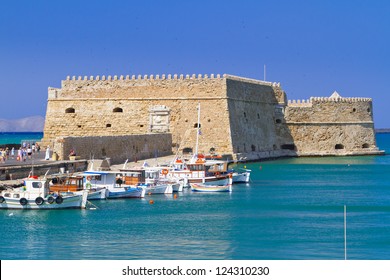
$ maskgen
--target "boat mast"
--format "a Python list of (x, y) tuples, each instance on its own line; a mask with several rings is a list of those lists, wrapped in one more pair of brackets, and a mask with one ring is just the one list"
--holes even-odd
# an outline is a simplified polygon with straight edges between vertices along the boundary
[(199, 140), (200, 124), (200, 102), (198, 102), (198, 106), (197, 107), (198, 113), (197, 128), (196, 141), (195, 156), (198, 157), (198, 146)]

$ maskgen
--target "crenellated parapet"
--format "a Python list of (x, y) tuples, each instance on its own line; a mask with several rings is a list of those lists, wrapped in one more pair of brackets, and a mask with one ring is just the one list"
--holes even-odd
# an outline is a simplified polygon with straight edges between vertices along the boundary
[(328, 97), (311, 97), (310, 100), (311, 103), (321, 103), (325, 102), (342, 103), (362, 102), (372, 102), (372, 98), (353, 97), (349, 98), (341, 97), (334, 97), (336, 98)]
[(211, 80), (216, 80), (231, 79), (243, 82), (255, 83), (274, 87), (275, 88), (279, 88), (281, 87), (280, 83), (263, 81), (226, 74), (184, 74), (160, 74), (142, 75), (115, 75), (114, 76), (110, 75), (85, 76), (67, 76), (65, 80), (61, 81), (63, 86), (80, 83), (81, 82), (110, 81), (108, 82), (117, 81), (126, 81), (130, 82), (139, 81), (158, 81), (175, 80), (173, 81), (196, 80), (204, 81)]
[(288, 106), (293, 107), (310, 107), (314, 105), (312, 104), (327, 103), (347, 103), (368, 102), (372, 102), (372, 98), (350, 97), (352, 98), (337, 97), (339, 98), (321, 97), (311, 97), (310, 99), (304, 100), (288, 100)]
[(313, 104), (312, 104), (311, 100), (307, 99), (309, 100), (303, 100), (305, 99), (301, 100), (300, 99), (296, 100), (288, 100), (288, 102), (287, 106), (292, 107), (312, 107)]
[(185, 74), (187, 75), (181, 74), (170, 74), (142, 75), (121, 75), (118, 77), (117, 75), (111, 76), (112, 75), (104, 76), (106, 75), (99, 76), (101, 75), (93, 76), (83, 76), (85, 77), (79, 76), (67, 76), (66, 81), (70, 81), (74, 82), (79, 81), (116, 81), (121, 80), (119, 81), (152, 80), (182, 80), (187, 79), (185, 80), (193, 79), (191, 80), (200, 79), (221, 79), (230, 76), (226, 74), (221, 75), (221, 74), (192, 74), (193, 75)]

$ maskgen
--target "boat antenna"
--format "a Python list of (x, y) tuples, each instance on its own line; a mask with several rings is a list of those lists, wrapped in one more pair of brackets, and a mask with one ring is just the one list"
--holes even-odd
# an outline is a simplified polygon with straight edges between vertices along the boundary
[(50, 167), (46, 172), (44, 176), (44, 178), (45, 180), (48, 173), (50, 171)]
[(126, 166), (128, 162), (128, 160), (127, 158), (123, 166), (123, 169), (126, 169)]

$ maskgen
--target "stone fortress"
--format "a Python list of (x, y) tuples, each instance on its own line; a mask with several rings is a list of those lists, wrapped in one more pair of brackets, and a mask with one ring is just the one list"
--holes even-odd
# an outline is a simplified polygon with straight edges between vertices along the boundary
[[(125, 161), (179, 153), (194, 153), (199, 124), (199, 153), (224, 155), (235, 160), (256, 160), (286, 156), (362, 155), (383, 153), (376, 146), (371, 98), (343, 98), (336, 91), (329, 97), (312, 97), (308, 100), (287, 101), (287, 97), (280, 84), (229, 75), (212, 75), (178, 75), (124, 76), (68, 77), (62, 81), (61, 88), (49, 88), (46, 118), (42, 143), (54, 149), (60, 159), (67, 159), (67, 154), (70, 149), (75, 149), (78, 155), (85, 159), (107, 157), (118, 163)], [(200, 120), (198, 125), (198, 103), (200, 107)]]

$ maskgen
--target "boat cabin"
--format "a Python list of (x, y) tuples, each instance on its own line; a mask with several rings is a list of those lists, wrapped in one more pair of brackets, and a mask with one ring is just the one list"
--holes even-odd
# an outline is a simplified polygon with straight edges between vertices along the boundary
[(51, 179), (50, 184), (50, 191), (55, 192), (73, 192), (83, 190), (83, 176), (71, 176), (69, 177), (56, 177)]
[(39, 196), (43, 197), (47, 196), (49, 192), (48, 189), (48, 181), (45, 179), (43, 179), (27, 178), (24, 182), (24, 186), (17, 188), (12, 189), (8, 189), (2, 192), (2, 196), (10, 198), (32, 197), (39, 197)]

